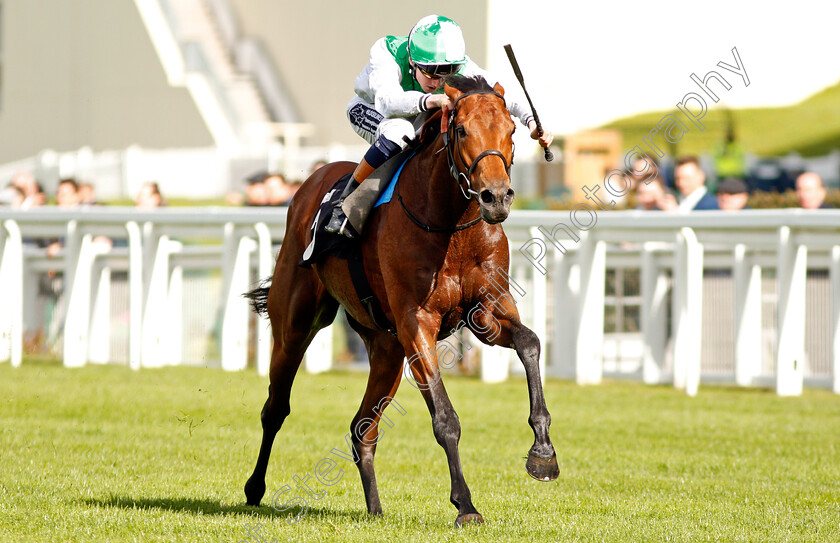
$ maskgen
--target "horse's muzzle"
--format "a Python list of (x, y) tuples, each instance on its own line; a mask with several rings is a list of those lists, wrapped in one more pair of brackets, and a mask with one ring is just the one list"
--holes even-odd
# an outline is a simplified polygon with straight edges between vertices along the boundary
[(499, 189), (484, 189), (478, 194), (478, 199), (481, 210), (481, 215), (484, 221), (491, 224), (503, 222), (508, 216), (510, 212), (510, 208), (514, 198), (514, 190), (507, 186)]

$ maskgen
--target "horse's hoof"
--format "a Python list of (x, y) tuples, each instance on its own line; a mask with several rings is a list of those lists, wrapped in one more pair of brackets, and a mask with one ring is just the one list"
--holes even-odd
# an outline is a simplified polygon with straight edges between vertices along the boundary
[(484, 522), (482, 515), (476, 512), (477, 513), (469, 513), (458, 516), (455, 522), (455, 527), (459, 528), (465, 525), (472, 524), (483, 524)]
[(244, 489), (246, 497), (246, 501), (247, 505), (255, 506), (259, 506), (262, 498), (264, 496), (266, 487), (264, 481), (256, 481), (249, 479), (246, 483)]
[(530, 452), (526, 464), (526, 470), (530, 476), (539, 481), (546, 482), (556, 480), (559, 475), (559, 469), (556, 458), (556, 453), (549, 458), (542, 458), (537, 456)]

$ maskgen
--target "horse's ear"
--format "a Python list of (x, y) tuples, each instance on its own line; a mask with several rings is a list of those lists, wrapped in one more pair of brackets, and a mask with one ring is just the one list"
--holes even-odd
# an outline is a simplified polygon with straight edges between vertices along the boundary
[(449, 85), (450, 84), (445, 84), (444, 87), (445, 94), (448, 96), (453, 103), (463, 94), (463, 92)]
[(504, 96), (504, 88), (497, 82), (494, 86), (494, 91), (503, 96)]

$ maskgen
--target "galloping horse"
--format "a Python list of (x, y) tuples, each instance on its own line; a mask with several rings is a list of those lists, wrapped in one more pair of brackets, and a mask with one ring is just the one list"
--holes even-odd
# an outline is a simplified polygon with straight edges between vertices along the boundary
[(505, 106), (502, 86), (490, 87), (483, 79), (454, 76), (446, 80), (445, 90), (455, 107), (448, 116), (435, 115), (441, 122), (441, 130), (428, 130), (418, 151), (404, 166), (397, 189), (399, 204), (392, 202), (371, 215), (362, 237), (362, 257), (372, 288), (396, 334), (381, 329), (360, 302), (352, 284), (347, 261), (330, 256), (310, 269), (297, 265), (311, 237), (309, 228), (322, 200), (337, 179), (353, 170), (356, 164), (344, 161), (322, 167), (303, 184), (289, 210), (287, 230), (270, 286), (253, 290), (248, 297), (266, 302), (273, 333), (269, 394), (261, 414), (263, 436), (256, 468), (244, 487), (248, 504), (258, 506), (265, 492), (265, 474), (274, 438), (290, 411), (290, 390), (305, 351), (318, 330), (332, 323), (340, 303), (345, 309), (352, 327), (362, 336), (369, 354), (370, 374), (362, 403), (351, 424), (352, 446), (370, 514), (382, 514), (373, 466), (380, 416), (399, 386), (406, 357), (411, 374), (430, 411), (434, 435), (447, 457), (451, 479), (450, 500), (458, 510), (455, 526), (484, 520), (472, 503), (459, 458), (460, 424), (441, 379), (435, 343), (466, 324), (482, 342), (515, 349), (525, 368), (530, 400), (530, 423), (535, 437), (525, 468), (535, 480), (556, 480), (559, 471), (549, 434), (550, 416), (545, 404), (538, 363), (540, 344), (536, 335), (522, 324), (511, 295), (508, 274), (492, 275), (509, 269), (509, 244), (500, 224), (508, 215), (514, 194), (510, 186), (514, 124)]

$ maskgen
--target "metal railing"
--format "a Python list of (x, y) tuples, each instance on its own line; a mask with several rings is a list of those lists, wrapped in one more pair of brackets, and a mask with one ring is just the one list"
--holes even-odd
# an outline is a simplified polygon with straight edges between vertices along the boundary
[[(605, 376), (637, 378), (647, 383), (670, 383), (695, 395), (700, 382), (724, 382), (745, 386), (770, 386), (783, 396), (800, 394), (803, 386), (825, 387), (840, 393), (840, 211), (773, 210), (732, 213), (708, 212), (685, 215), (630, 211), (583, 215), (566, 212), (514, 211), (504, 225), (510, 243), (512, 291), (523, 320), (543, 341), (542, 361), (547, 375), (576, 379), (581, 384), (598, 384)], [(285, 228), (285, 209), (186, 208), (142, 212), (129, 208), (98, 208), (71, 211), (40, 208), (27, 211), (0, 210), (0, 357), (21, 363), (24, 307), (34, 303), (31, 294), (39, 273), (56, 269), (64, 274), (63, 360), (67, 367), (114, 360), (107, 348), (113, 325), (107, 314), (109, 286), (119, 274), (127, 284), (128, 364), (135, 368), (184, 363), (184, 309), (194, 301), (185, 297), (193, 272), (216, 274), (214, 306), (201, 311), (218, 315), (219, 365), (232, 370), (247, 368), (250, 356), (259, 373), (267, 373), (270, 341), (267, 322), (254, 323), (240, 294), (251, 288), (256, 278), (270, 275)], [(503, 380), (520, 367), (509, 349), (481, 347), (481, 375), (487, 381)], [(312, 372), (330, 368), (334, 359), (329, 328), (308, 351), (307, 366)], [(50, 259), (36, 241), (63, 237), (64, 250)], [(112, 246), (94, 243), (96, 235), (126, 241)], [(628, 293), (616, 282), (632, 276)]]

